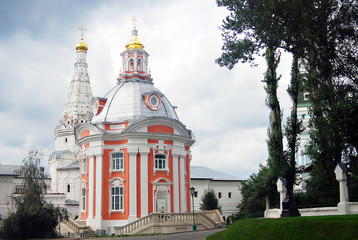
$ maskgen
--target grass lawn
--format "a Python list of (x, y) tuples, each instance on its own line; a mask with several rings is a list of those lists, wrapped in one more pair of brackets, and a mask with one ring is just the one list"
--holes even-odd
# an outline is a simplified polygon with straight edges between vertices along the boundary
[(235, 239), (250, 240), (319, 240), (358, 240), (358, 215), (341, 215), (339, 216), (302, 217), (273, 219), (252, 219), (238, 220), (229, 228), (227, 230), (210, 235), (206, 240), (231, 240)]

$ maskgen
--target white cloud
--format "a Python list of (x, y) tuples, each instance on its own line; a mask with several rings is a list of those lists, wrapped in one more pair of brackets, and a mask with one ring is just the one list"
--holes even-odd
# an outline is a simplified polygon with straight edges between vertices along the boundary
[[(239, 177), (246, 177), (258, 169), (258, 164), (263, 163), (267, 157), (266, 144), (266, 132), (268, 121), (268, 110), (265, 104), (264, 85), (261, 81), (266, 68), (264, 59), (258, 59), (259, 67), (255, 68), (240, 64), (230, 71), (215, 64), (215, 59), (220, 56), (222, 44), (220, 27), (222, 19), (228, 14), (226, 10), (215, 5), (215, 1), (157, 1), (150, 3), (143, 1), (128, 4), (120, 1), (102, 3), (92, 2), (90, 8), (81, 8), (80, 20), (73, 10), (68, 9), (69, 15), (65, 11), (71, 4), (63, 6), (61, 12), (50, 11), (52, 15), (47, 16), (44, 8), (31, 12), (36, 23), (41, 19), (49, 19), (49, 24), (39, 24), (33, 28), (41, 29), (41, 36), (20, 28), (15, 35), (0, 39), (0, 50), (1, 78), (0, 99), (7, 104), (0, 107), (0, 115), (2, 122), (0, 126), (0, 150), (7, 151), (3, 162), (15, 162), (22, 158), (31, 144), (42, 148), (47, 155), (51, 152), (54, 140), (53, 130), (60, 118), (73, 70), (75, 59), (75, 45), (80, 41), (77, 27), (83, 23), (87, 29), (84, 40), (89, 46), (87, 59), (93, 94), (101, 97), (114, 86), (121, 66), (120, 54), (131, 37), (132, 24), (131, 19), (135, 14), (138, 20), (139, 37), (150, 55), (149, 62), (155, 86), (163, 92), (174, 106), (178, 106), (177, 112), (181, 121), (196, 134), (197, 142), (192, 149), (193, 157), (192, 164), (208, 166)], [(281, 105), (287, 113), (289, 109), (289, 100), (285, 92), (289, 77), (290, 57), (285, 55), (278, 71), (284, 73), (279, 88)], [(54, 7), (53, 3), (45, 5), (47, 8)], [(61, 26), (62, 22), (69, 25)]]

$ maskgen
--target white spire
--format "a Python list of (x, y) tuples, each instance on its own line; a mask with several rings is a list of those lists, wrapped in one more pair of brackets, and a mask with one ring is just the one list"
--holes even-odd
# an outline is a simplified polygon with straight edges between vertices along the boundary
[(74, 66), (75, 66), (73, 75), (72, 79), (65, 104), (61, 121), (61, 125), (63, 124), (67, 125), (70, 124), (74, 126), (80, 123), (90, 122), (93, 115), (92, 110), (92, 92), (89, 78), (87, 70), (86, 56), (87, 52), (81, 51), (77, 51), (77, 60)]

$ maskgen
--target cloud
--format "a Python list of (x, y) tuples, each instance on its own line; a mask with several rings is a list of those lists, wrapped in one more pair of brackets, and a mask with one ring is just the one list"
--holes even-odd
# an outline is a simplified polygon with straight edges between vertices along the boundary
[[(135, 14), (138, 20), (139, 38), (145, 46), (145, 50), (150, 54), (149, 63), (155, 86), (160, 89), (177, 109), (180, 120), (195, 133), (197, 140), (192, 149), (192, 164), (208, 166), (239, 177), (246, 177), (257, 170), (259, 164), (264, 162), (267, 157), (266, 142), (266, 133), (268, 122), (268, 110), (265, 104), (266, 95), (262, 81), (266, 66), (264, 59), (258, 59), (259, 67), (253, 68), (244, 64), (239, 64), (232, 70), (219, 67), (214, 60), (220, 56), (222, 44), (220, 27), (222, 19), (229, 13), (223, 8), (218, 8), (214, 1), (138, 1), (134, 2), (114, 1), (65, 1), (42, 1), (43, 5), (39, 4), (28, 4), (23, 0), (18, 12), (12, 10), (19, 5), (8, 4), (0, 7), (1, 13), (9, 9), (12, 14), (2, 14), (0, 19), (5, 30), (0, 36), (0, 62), (1, 66), (0, 93), (0, 115), (2, 122), (0, 126), (0, 149), (6, 152), (1, 162), (16, 163), (26, 155), (27, 149), (31, 146), (42, 148), (47, 156), (53, 150), (54, 140), (54, 129), (60, 119), (71, 79), (76, 55), (75, 46), (80, 40), (78, 26), (84, 23), (86, 30), (84, 40), (89, 46), (87, 57), (88, 68), (93, 94), (97, 96), (103, 96), (114, 86), (121, 67), (121, 54), (125, 49), (125, 44), (130, 40), (132, 27), (131, 19)], [(289, 80), (290, 56), (284, 53), (279, 70), (283, 74), (279, 89), (281, 104), (287, 114), (290, 102), (285, 91)]]

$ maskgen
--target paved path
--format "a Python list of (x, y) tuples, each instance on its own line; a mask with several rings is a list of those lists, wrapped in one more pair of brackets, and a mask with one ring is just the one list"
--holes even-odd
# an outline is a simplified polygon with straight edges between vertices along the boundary
[(207, 236), (208, 236), (219, 231), (223, 231), (226, 228), (222, 228), (220, 229), (204, 230), (192, 232), (177, 233), (173, 234), (152, 235), (141, 236), (125, 237), (104, 238), (95, 238), (95, 240), (173, 240), (205, 240)]

